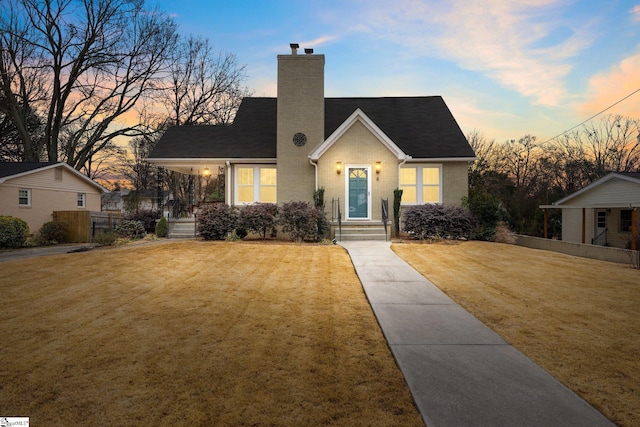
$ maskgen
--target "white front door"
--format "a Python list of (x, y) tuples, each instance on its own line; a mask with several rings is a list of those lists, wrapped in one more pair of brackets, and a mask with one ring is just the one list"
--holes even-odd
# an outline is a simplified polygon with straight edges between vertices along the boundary
[(367, 165), (364, 166), (357, 165), (353, 166), (347, 166), (346, 181), (346, 198), (348, 202), (347, 211), (347, 220), (369, 220), (371, 217), (371, 168)]
[(606, 209), (597, 209), (595, 212), (595, 232), (594, 237), (593, 244), (598, 245), (602, 245), (602, 246), (606, 245), (607, 241), (606, 236)]

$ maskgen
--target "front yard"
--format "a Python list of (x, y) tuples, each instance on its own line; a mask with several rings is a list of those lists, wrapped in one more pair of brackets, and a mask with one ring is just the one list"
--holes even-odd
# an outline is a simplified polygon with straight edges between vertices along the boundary
[(341, 247), (285, 244), (241, 244), (193, 241), (160, 243), (1, 263), (0, 293), (3, 307), (0, 322), (0, 416), (29, 416), (33, 425), (403, 425), (424, 425), (381, 333), (346, 252)]
[(397, 253), (463, 307), (617, 424), (630, 427), (640, 425), (640, 283), (640, 272), (625, 264), (610, 263), (510, 245), (481, 242), (468, 242), (456, 245), (399, 244), (392, 247)]
[[(419, 415), (368, 304), (347, 253), (341, 247), (270, 243), (178, 242), (163, 242), (1, 263), (0, 293), (3, 306), (0, 321), (0, 416), (29, 416), (34, 425), (171, 424), (186, 425), (423, 425)], [(455, 245), (400, 243), (391, 247), (457, 302), (619, 425), (640, 425), (640, 362), (640, 272), (625, 265), (602, 262), (508, 245), (479, 242), (468, 242)]]

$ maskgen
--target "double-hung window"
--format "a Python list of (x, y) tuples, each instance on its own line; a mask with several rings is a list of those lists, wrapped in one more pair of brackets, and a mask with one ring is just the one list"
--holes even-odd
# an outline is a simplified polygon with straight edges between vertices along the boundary
[(277, 179), (276, 168), (271, 165), (268, 166), (238, 166), (236, 169), (236, 181), (235, 204), (250, 204), (255, 202), (266, 203), (276, 203), (277, 199)]
[(26, 189), (20, 188), (18, 191), (18, 205), (22, 207), (30, 207), (31, 205), (31, 189)]
[(77, 207), (80, 208), (85, 208), (86, 206), (86, 193), (77, 193)]
[(442, 189), (441, 180), (442, 169), (441, 165), (407, 165), (400, 168), (400, 187), (403, 191), (402, 198), (402, 204), (406, 205), (432, 203), (442, 203)]

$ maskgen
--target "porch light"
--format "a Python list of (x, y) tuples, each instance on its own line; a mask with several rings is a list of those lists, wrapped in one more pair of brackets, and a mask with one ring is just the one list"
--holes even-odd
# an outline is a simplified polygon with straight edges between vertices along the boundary
[(381, 170), (381, 162), (377, 161), (379, 162), (376, 162), (375, 167), (376, 174), (379, 174)]
[(203, 175), (205, 176), (209, 176), (210, 175), (210, 171), (208, 167), (205, 167), (203, 171)]
[(341, 174), (342, 168), (342, 162), (336, 162), (336, 170), (337, 174)]

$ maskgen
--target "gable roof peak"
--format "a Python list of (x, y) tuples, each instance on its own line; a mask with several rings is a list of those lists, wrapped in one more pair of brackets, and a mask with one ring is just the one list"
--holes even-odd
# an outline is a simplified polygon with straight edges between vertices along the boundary
[(407, 158), (407, 156), (380, 128), (359, 108), (356, 109), (330, 136), (313, 151), (309, 154), (309, 158), (314, 161), (318, 160), (338, 140), (353, 126), (357, 123), (361, 123), (390, 151), (400, 160)]

